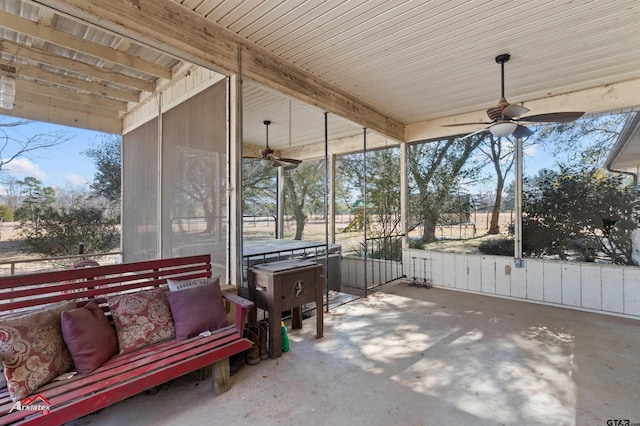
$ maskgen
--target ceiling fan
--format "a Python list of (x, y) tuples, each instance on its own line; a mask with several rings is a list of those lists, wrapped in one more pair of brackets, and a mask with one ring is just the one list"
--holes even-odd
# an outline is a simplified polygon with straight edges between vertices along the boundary
[(276, 156), (274, 150), (269, 147), (269, 135), (268, 130), (272, 121), (266, 120), (262, 122), (266, 125), (266, 147), (258, 151), (259, 155), (260, 162), (263, 166), (267, 167), (271, 166), (276, 167), (282, 167), (286, 170), (291, 170), (296, 168), (301, 162), (301, 160), (294, 159), (288, 158), (281, 158)]
[(495, 136), (507, 136), (512, 135), (517, 138), (523, 138), (532, 135), (534, 132), (527, 127), (520, 124), (520, 122), (537, 123), (566, 122), (571, 122), (583, 116), (585, 112), (563, 112), (540, 114), (521, 117), (521, 115), (525, 114), (531, 110), (521, 105), (511, 104), (506, 100), (504, 92), (504, 64), (510, 60), (510, 54), (500, 54), (494, 60), (501, 65), (501, 97), (499, 103), (495, 106), (486, 110), (488, 116), (491, 121), (487, 122), (481, 122), (461, 123), (445, 125), (447, 127), (481, 124), (488, 125), (483, 129), (468, 135), (469, 136), (488, 131)]

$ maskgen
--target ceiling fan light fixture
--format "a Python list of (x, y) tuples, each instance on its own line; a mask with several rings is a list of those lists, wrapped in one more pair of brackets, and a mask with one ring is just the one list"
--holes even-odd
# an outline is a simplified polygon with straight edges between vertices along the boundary
[(274, 165), (273, 161), (267, 158), (264, 158), (260, 159), (260, 164), (265, 167), (270, 167)]
[(497, 137), (502, 137), (507, 136), (511, 134), (515, 131), (517, 127), (517, 123), (509, 121), (501, 121), (489, 127), (491, 134)]

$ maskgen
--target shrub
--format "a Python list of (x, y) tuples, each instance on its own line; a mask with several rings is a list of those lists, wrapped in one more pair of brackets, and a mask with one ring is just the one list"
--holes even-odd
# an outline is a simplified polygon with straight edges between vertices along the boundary
[(14, 220), (14, 216), (13, 211), (10, 206), (6, 205), (0, 205), (0, 220), (6, 222), (13, 222)]
[(78, 207), (80, 208), (63, 209), (57, 210), (50, 207), (34, 220), (23, 221), (20, 225), (20, 232), (29, 251), (47, 256), (61, 256), (77, 254), (79, 243), (84, 243), (85, 253), (97, 253), (110, 251), (117, 247), (119, 242), (119, 231), (115, 220), (104, 216), (102, 209), (91, 207)]
[(514, 240), (510, 238), (502, 237), (504, 238), (498, 238), (486, 240), (483, 241), (479, 244), (478, 249), (481, 253), (486, 254), (492, 255), (509, 256), (514, 256)]

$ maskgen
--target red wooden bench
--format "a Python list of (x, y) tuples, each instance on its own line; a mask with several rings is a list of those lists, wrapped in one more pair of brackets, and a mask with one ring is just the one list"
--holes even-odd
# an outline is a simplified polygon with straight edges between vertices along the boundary
[[(0, 391), (0, 424), (36, 424), (57, 425), (78, 418), (193, 371), (200, 370), (202, 379), (213, 374), (213, 390), (217, 395), (229, 389), (229, 357), (250, 348), (252, 343), (243, 337), (243, 326), (252, 302), (237, 296), (223, 293), (230, 306), (235, 306), (235, 323), (217, 330), (210, 336), (199, 336), (178, 342), (173, 339), (153, 344), (123, 355), (116, 355), (96, 370), (86, 376), (78, 374), (69, 379), (48, 383), (36, 391), (36, 395), (42, 396), (51, 406), (48, 414), (37, 411), (10, 411), (14, 404), (6, 389)], [(197, 278), (211, 277), (210, 255), (185, 257), (110, 265), (6, 277), (0, 277), (0, 315), (17, 310), (65, 300), (96, 300), (110, 318), (106, 296), (125, 291), (141, 290), (165, 285), (168, 278), (183, 280)]]

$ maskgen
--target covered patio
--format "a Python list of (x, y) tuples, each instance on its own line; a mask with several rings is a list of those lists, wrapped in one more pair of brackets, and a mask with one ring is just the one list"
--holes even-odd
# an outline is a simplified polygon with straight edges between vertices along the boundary
[[(292, 350), (282, 358), (244, 367), (233, 379), (231, 391), (217, 398), (187, 377), (74, 422), (78, 424), (198, 424), (214, 420), (221, 424), (297, 424), (310, 421), (319, 424), (601, 424), (612, 418), (640, 422), (635, 401), (639, 364), (640, 273), (636, 268), (542, 262), (523, 262), (518, 258), (433, 253), (408, 247), (406, 155), (409, 144), (481, 130), (477, 126), (447, 127), (455, 124), (487, 121), (487, 110), (499, 100), (500, 76), (494, 57), (505, 52), (512, 54), (505, 91), (512, 104), (524, 105), (536, 114), (583, 110), (588, 116), (638, 111), (640, 100), (640, 7), (635, 1), (566, 2), (536, 1), (393, 2), (354, 0), (343, 2), (267, 2), (142, 0), (137, 2), (28, 0), (2, 3), (2, 70), (17, 77), (15, 107), (2, 113), (123, 135), (123, 257), (125, 261), (211, 252), (216, 272), (233, 290), (243, 286), (246, 250), (243, 238), (243, 157), (254, 156), (265, 144), (264, 120), (271, 120), (269, 143), (277, 156), (307, 161), (325, 160), (328, 184), (326, 245), (335, 244), (335, 166), (336, 156), (398, 146), (401, 154), (403, 260), (406, 274), (411, 259), (419, 259), (416, 278), (430, 281), (436, 289), (414, 288), (399, 280), (366, 297), (332, 309), (325, 319), (325, 338), (315, 341), (311, 324), (291, 333)], [(194, 203), (176, 183), (199, 183), (203, 179), (206, 196)], [(620, 149), (619, 167), (637, 172), (639, 162)]]
[(333, 309), (325, 319), (324, 339), (315, 340), (313, 318), (305, 320), (303, 329), (290, 332), (291, 350), (278, 359), (268, 359), (255, 366), (246, 365), (232, 377), (231, 391), (213, 399), (206, 383), (198, 384), (191, 375), (163, 386), (152, 393), (143, 394), (76, 421), (74, 425), (92, 425), (204, 424), (212, 422), (228, 425), (265, 424), (433, 425), (444, 424), (469, 425), (606, 425), (609, 419), (626, 419), (638, 423), (637, 396), (640, 365), (636, 355), (640, 349), (640, 334), (636, 320), (620, 318), (439, 289), (420, 289), (398, 282), (366, 297)]

